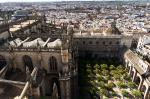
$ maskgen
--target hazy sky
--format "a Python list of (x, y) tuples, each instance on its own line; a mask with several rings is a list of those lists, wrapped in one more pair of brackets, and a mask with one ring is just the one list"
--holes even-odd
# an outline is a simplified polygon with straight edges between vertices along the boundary
[[(124, 1), (122, 0), (0, 0), (0, 2), (42, 2), (47, 1), (45, 2), (54, 1)], [(137, 1), (135, 0), (129, 0), (132, 1)], [(127, 0), (123, 0), (125, 1)]]

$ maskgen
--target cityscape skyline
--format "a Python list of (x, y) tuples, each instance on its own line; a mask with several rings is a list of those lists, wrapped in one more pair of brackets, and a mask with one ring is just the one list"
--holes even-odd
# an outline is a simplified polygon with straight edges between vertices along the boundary
[(150, 0), (0, 0), (0, 99), (150, 99)]
[(68, 1), (149, 1), (147, 0), (3, 0), (1, 1), (0, 2), (4, 3), (2, 2), (55, 2)]

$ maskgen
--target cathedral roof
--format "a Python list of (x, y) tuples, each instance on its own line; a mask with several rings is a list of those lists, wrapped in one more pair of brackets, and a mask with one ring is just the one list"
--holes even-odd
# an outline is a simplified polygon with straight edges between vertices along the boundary
[(20, 47), (18, 46), (22, 45), (22, 47), (27, 48), (31, 48), (29, 47), (34, 48), (35, 48), (39, 46), (42, 47), (47, 46), (49, 48), (61, 47), (62, 43), (63, 42), (59, 39), (57, 39), (51, 42), (49, 42), (49, 40), (45, 42), (46, 41), (44, 41), (40, 38), (35, 39), (31, 41), (27, 41), (27, 39), (23, 41), (19, 38), (18, 38), (14, 40), (9, 42), (9, 45), (12, 47)]

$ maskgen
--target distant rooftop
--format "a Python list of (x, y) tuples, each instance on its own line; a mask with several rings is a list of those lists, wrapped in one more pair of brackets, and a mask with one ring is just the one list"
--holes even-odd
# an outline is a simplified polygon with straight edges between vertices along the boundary
[(19, 23), (21, 24), (16, 24), (12, 25), (12, 28), (11, 26), (9, 30), (11, 31), (9, 32), (14, 32), (20, 30), (20, 29), (25, 27), (29, 25), (30, 24), (34, 24), (32, 23), (36, 22), (36, 20), (28, 20), (24, 22)]

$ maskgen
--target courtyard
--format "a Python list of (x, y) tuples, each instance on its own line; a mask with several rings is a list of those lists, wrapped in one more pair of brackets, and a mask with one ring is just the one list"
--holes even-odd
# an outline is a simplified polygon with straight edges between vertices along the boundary
[(80, 99), (123, 99), (140, 98), (140, 99), (144, 96), (143, 95), (141, 91), (137, 90), (138, 85), (137, 87), (136, 83), (132, 82), (131, 78), (128, 73), (128, 71), (125, 67), (120, 64), (122, 63), (116, 62), (119, 60), (115, 59), (102, 59), (94, 61), (84, 60), (80, 61), (79, 68), (79, 87), (80, 95), (79, 93)]

